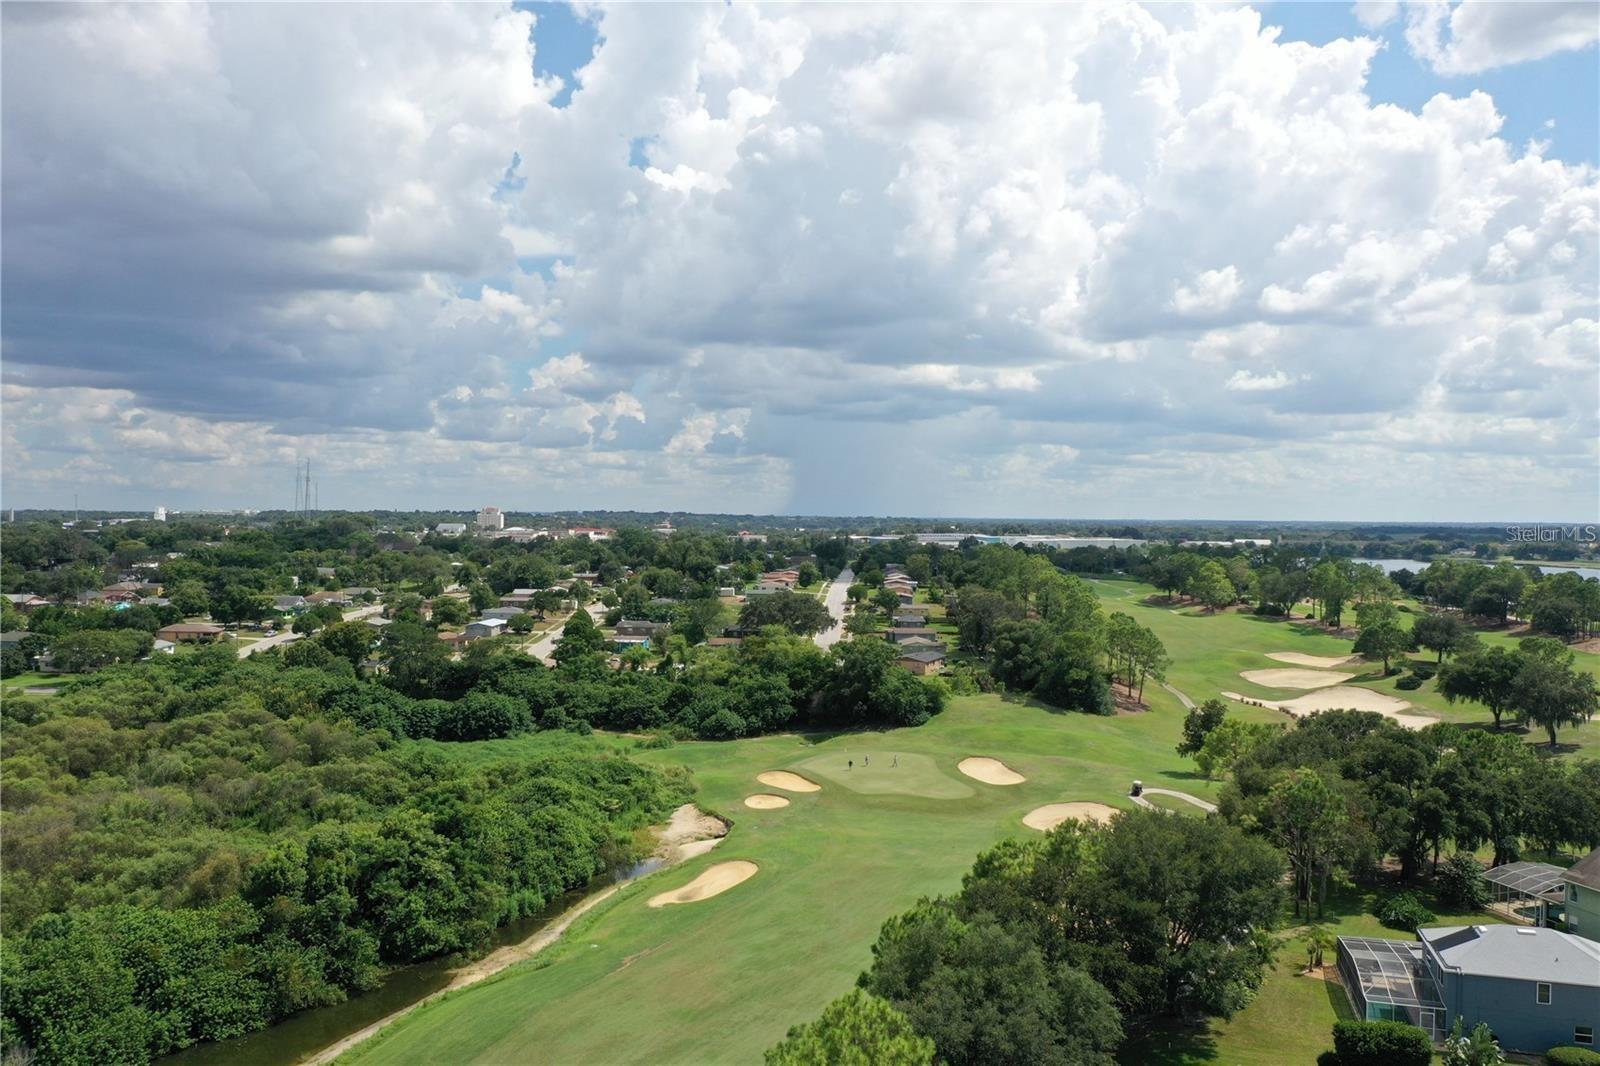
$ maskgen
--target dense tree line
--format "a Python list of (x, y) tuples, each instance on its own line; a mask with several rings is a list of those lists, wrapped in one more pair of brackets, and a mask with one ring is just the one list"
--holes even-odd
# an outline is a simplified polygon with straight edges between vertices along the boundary
[(53, 700), (8, 700), (5, 709), (4, 868), (6, 891), (4, 1039), (54, 1063), (139, 1062), (201, 1040), (228, 1038), (372, 986), (387, 966), (480, 949), (498, 924), (529, 913), (630, 856), (634, 834), (688, 797), (686, 777), (568, 745), (531, 759), (474, 765), (397, 743), (390, 731), (359, 724), (339, 710), (362, 685), (351, 672), (237, 660), (228, 649), (218, 649), (105, 671)]
[(922, 902), (885, 924), (873, 949), (873, 964), (857, 983), (867, 995), (841, 1001), (769, 1053), (769, 1062), (836, 1061), (802, 1057), (801, 1053), (836, 1038), (839, 1028), (859, 1030), (895, 1049), (895, 1062), (929, 1062), (915, 1036), (931, 1041), (938, 1061), (958, 1066), (1004, 1064), (1110, 1065), (1127, 1030), (1170, 1015), (1229, 1015), (1249, 1002), (1271, 956), (1270, 931), (1278, 913), (1283, 860), (1273, 848), (1219, 821), (1171, 817), (1158, 812), (1135, 812), (1102, 827), (1070, 821), (1041, 839), (1007, 840), (981, 855), (955, 896)]
[(1219, 803), (1225, 818), (1260, 829), (1290, 856), (1299, 900), (1320, 903), (1330, 877), (1374, 869), (1385, 857), (1397, 860), (1402, 881), (1410, 881), (1449, 852), (1493, 848), (1495, 865), (1516, 860), (1527, 845), (1547, 851), (1600, 847), (1600, 760), (1552, 760), (1514, 736), (1444, 724), (1409, 731), (1374, 713), (1332, 710), (1303, 719), (1291, 729), (1271, 729), (1235, 757)]

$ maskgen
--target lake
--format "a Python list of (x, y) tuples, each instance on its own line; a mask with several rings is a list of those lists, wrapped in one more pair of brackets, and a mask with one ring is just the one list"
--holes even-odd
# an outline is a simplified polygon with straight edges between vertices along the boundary
[[(1429, 565), (1428, 561), (1409, 559), (1354, 559), (1353, 562), (1379, 566), (1387, 574), (1403, 568), (1418, 573)], [(1529, 563), (1515, 563), (1520, 567), (1533, 567), (1545, 574), (1568, 572), (1573, 572), (1586, 579), (1600, 579), (1600, 568), (1587, 566), (1558, 566)], [(1465, 559), (1462, 561), (1481, 562), (1475, 559)], [(1455, 558), (1446, 556), (1439, 559)]]

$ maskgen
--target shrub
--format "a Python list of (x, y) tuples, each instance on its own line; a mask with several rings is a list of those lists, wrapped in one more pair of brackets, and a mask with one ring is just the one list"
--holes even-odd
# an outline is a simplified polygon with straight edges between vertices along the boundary
[(1562, 1046), (1549, 1049), (1545, 1056), (1546, 1062), (1552, 1066), (1600, 1066), (1600, 1052), (1573, 1046)]
[(1420, 679), (1425, 680), (1433, 678), (1438, 673), (1438, 664), (1423, 660), (1418, 660), (1411, 663), (1411, 673)]
[(1378, 908), (1377, 915), (1384, 926), (1413, 932), (1419, 927), (1433, 921), (1436, 916), (1410, 892), (1401, 892), (1389, 897)]
[(1490, 901), (1490, 893), (1483, 875), (1482, 865), (1470, 854), (1457, 854), (1447, 859), (1440, 869), (1436, 879), (1436, 887), (1441, 900), (1449, 905), (1465, 910), (1479, 909)]
[(1333, 1035), (1338, 1066), (1430, 1066), (1434, 1054), (1428, 1033), (1416, 1026), (1392, 1021), (1341, 1021), (1334, 1024)]
[(1409, 691), (1421, 688), (1423, 682), (1423, 678), (1415, 676), (1406, 676), (1399, 678), (1396, 682), (1396, 689), (1403, 690)]

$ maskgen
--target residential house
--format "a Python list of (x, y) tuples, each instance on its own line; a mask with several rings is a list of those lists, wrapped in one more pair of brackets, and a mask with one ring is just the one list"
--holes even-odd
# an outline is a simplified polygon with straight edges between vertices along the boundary
[(745, 588), (744, 593), (745, 597), (771, 595), (776, 593), (793, 591), (790, 584), (761, 581), (755, 585)]
[(904, 640), (914, 637), (919, 637), (936, 640), (938, 635), (935, 630), (923, 627), (890, 627), (883, 631), (884, 639), (891, 643), (899, 643)]
[(225, 631), (224, 626), (208, 623), (190, 623), (186, 622), (169, 625), (157, 630), (154, 635), (156, 639), (170, 641), (176, 643), (200, 643), (212, 641), (224, 635)]
[(764, 543), (767, 539), (766, 535), (745, 530), (739, 530), (735, 538), (742, 542), (749, 543)]
[(943, 652), (947, 650), (946, 645), (938, 639), (919, 636), (912, 636), (899, 641), (895, 642), (897, 648), (904, 651), (913, 651), (936, 650)]
[(500, 635), (506, 631), (507, 623), (505, 619), (485, 617), (470, 622), (465, 628), (464, 636), (468, 640), (473, 640)]
[(155, 639), (152, 645), (152, 654), (174, 654), (177, 645), (172, 641), (163, 639)]
[(5, 594), (5, 598), (16, 608), (24, 613), (28, 613), (40, 607), (49, 605), (51, 601), (43, 597), (30, 593), (13, 593)]
[(28, 631), (18, 630), (0, 633), (0, 650), (18, 647), (25, 639), (31, 635)]
[(378, 615), (372, 615), (364, 619), (365, 624), (375, 630), (380, 630), (392, 624), (392, 619), (385, 618)]
[(736, 636), (714, 636), (708, 638), (705, 642), (706, 646), (711, 647), (722, 647), (737, 646), (742, 643), (743, 638)]
[(159, 596), (146, 596), (139, 601), (140, 605), (152, 607), (164, 607), (172, 605), (170, 599)]
[(1593, 1048), (1595, 1027), (1600, 1026), (1600, 944), (1552, 928), (1509, 925), (1479, 925), (1419, 929), (1416, 942), (1358, 937), (1338, 937), (1338, 963), (1343, 985), (1358, 1019), (1399, 1021), (1420, 1026), (1438, 1043), (1459, 1020), (1467, 1031), (1483, 1021), (1504, 1050), (1537, 1053), (1565, 1043)]
[(763, 573), (759, 580), (765, 584), (780, 584), (790, 588), (799, 583), (799, 574), (797, 570), (791, 569), (782, 569)]
[(315, 569), (317, 578), (322, 579), (332, 578), (336, 576), (336, 568), (329, 566), (320, 566)]
[(658, 637), (662, 632), (670, 628), (670, 623), (642, 620), (633, 620), (625, 619), (618, 622), (614, 631), (618, 637), (641, 637), (649, 639)]
[(351, 604), (351, 598), (341, 590), (314, 592), (304, 597), (309, 606), (319, 606), (323, 604), (332, 604), (340, 606)]
[(947, 654), (941, 650), (919, 650), (908, 652), (897, 657), (896, 664), (918, 675), (937, 674), (942, 668)]
[(611, 539), (615, 532), (614, 529), (603, 527), (577, 526), (567, 530), (568, 535), (572, 537), (585, 537), (593, 541), (602, 541)]
[(458, 632), (441, 631), (437, 634), (439, 640), (444, 643), (449, 647), (453, 648), (457, 647), (466, 642), (467, 639), (464, 633)]
[(307, 598), (299, 595), (286, 595), (274, 597), (274, 609), (280, 612), (297, 614), (307, 609), (309, 605)]
[(899, 627), (910, 627), (914, 628), (925, 627), (927, 619), (923, 613), (897, 612), (892, 619), (892, 625)]
[(485, 618), (497, 618), (507, 622), (527, 612), (517, 607), (496, 607), (481, 611), (481, 616)]
[(468, 526), (464, 523), (439, 523), (434, 528), (434, 533), (444, 536), (463, 536), (467, 531)]
[(1591, 941), (1600, 941), (1600, 849), (1595, 849), (1576, 864), (1560, 875), (1563, 891), (1562, 911), (1567, 931)]
[(516, 588), (510, 593), (499, 598), (499, 606), (511, 608), (527, 609), (531, 604), (535, 594), (543, 590), (528, 588)]

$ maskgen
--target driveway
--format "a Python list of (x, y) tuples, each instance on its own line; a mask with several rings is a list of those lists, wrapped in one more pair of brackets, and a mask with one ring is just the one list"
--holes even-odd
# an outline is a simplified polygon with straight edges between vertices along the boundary
[[(527, 648), (528, 653), (546, 664), (552, 663), (552, 654), (565, 623), (564, 619)], [(589, 604), (586, 609), (598, 627), (601, 623), (607, 609), (598, 600)]]
[[(287, 619), (283, 629), (277, 634), (237, 648), (238, 657), (243, 658), (262, 650), (283, 645), (300, 639), (302, 635), (289, 631)], [(360, 620), (381, 613), (382, 605), (368, 605), (343, 612), (343, 620), (350, 621)]]
[(845, 607), (848, 588), (853, 583), (855, 574), (847, 567), (829, 584), (824, 594), (824, 603), (835, 622), (834, 626), (815, 635), (814, 639), (818, 646), (825, 649), (829, 648), (845, 636), (844, 625)]

